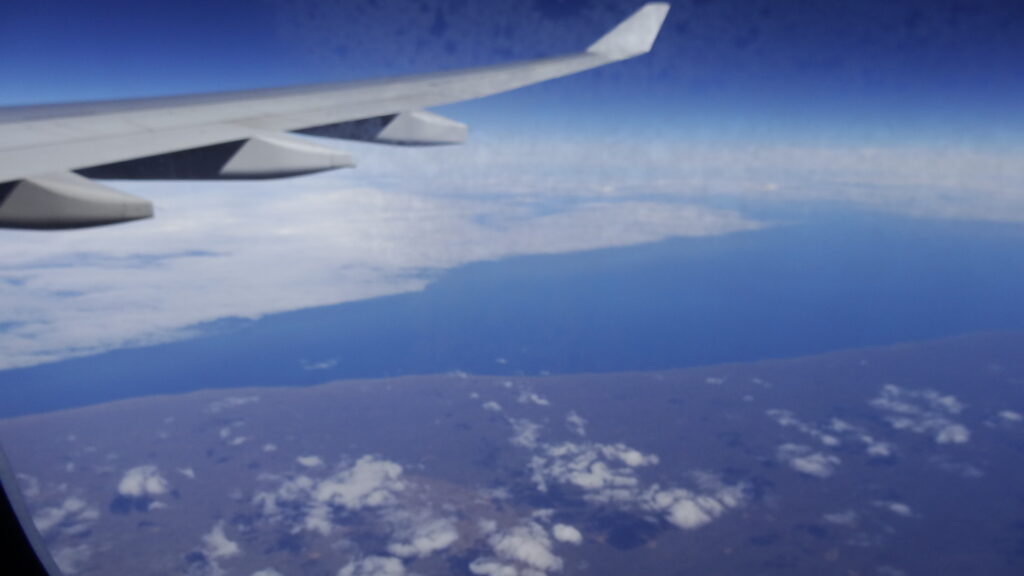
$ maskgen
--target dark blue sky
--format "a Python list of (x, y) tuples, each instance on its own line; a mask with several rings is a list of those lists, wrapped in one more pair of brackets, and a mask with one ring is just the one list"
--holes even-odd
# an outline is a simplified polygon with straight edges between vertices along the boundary
[[(1019, 141), (1024, 123), (1024, 76), (1019, 65), (1024, 49), (1024, 3), (1012, 0), (769, 1), (765, 0), (677, 0), (654, 52), (641, 60), (482, 102), (453, 107), (449, 113), (496, 130), (576, 130), (598, 134), (614, 126), (617, 133), (660, 133), (672, 137), (778, 138), (994, 142)], [(493, 63), (574, 50), (584, 46), (643, 2), (635, 0), (556, 0), (471, 2), (467, 0), (281, 0), (44, 2), (7, 0), (0, 7), (0, 104), (92, 99), (327, 81)]]

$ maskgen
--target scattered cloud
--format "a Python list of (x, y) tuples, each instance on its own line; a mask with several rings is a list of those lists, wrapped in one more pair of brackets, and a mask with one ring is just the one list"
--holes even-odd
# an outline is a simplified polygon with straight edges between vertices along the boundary
[(207, 405), (206, 412), (212, 414), (218, 414), (224, 411), (260, 401), (260, 397), (254, 395), (250, 396), (230, 396), (214, 401)]
[(841, 526), (851, 527), (856, 525), (859, 519), (858, 514), (852, 510), (846, 510), (840, 512), (825, 514), (823, 516), (823, 520), (828, 523)]
[(92, 555), (92, 550), (90, 546), (86, 544), (81, 544), (74, 546), (60, 547), (53, 550), (52, 553), (53, 558), (61, 572), (68, 576), (72, 576), (78, 573), (83, 569), (83, 565), (88, 562)]
[(522, 391), (516, 400), (522, 404), (532, 404), (545, 407), (550, 405), (549, 401), (545, 398), (534, 392)]
[(624, 444), (577, 443), (565, 442), (558, 444), (534, 445), (535, 451), (530, 463), (531, 479), (539, 491), (546, 492), (551, 484), (570, 486), (580, 491), (585, 502), (600, 506), (607, 506), (628, 512), (657, 513), (670, 523), (682, 529), (696, 529), (717, 518), (729, 510), (740, 506), (745, 500), (743, 485), (726, 486), (711, 474), (697, 474), (698, 489), (694, 490), (678, 487), (662, 487), (657, 484), (644, 487), (638, 473), (638, 469), (658, 465), (658, 455), (643, 453)]
[(336, 367), (338, 362), (336, 359), (328, 359), (314, 362), (303, 360), (299, 363), (303, 370), (310, 371), (316, 371), (327, 370)]
[(557, 541), (573, 544), (581, 544), (583, 539), (582, 535), (578, 529), (572, 526), (564, 524), (555, 524), (552, 529), (552, 534)]
[(156, 466), (150, 465), (143, 465), (128, 470), (119, 482), (117, 489), (118, 494), (123, 497), (137, 499), (152, 498), (166, 494), (169, 490), (169, 485), (167, 481), (161, 474)]
[(261, 510), (264, 516), (273, 521), (283, 520), (292, 523), (294, 528), (329, 535), (333, 528), (332, 518), (334, 513), (386, 506), (395, 503), (395, 495), (405, 489), (405, 483), (402, 479), (402, 467), (395, 463), (369, 455), (361, 457), (354, 465), (344, 467), (326, 478), (315, 479), (305, 475), (300, 475), (284, 479), (275, 490), (258, 492), (252, 500)]
[(268, 443), (263, 445), (261, 449), (262, 449), (263, 452), (268, 453), (274, 452), (277, 450), (277, 446), (272, 443)]
[(488, 401), (482, 405), (485, 410), (495, 412), (501, 412), (503, 409), (501, 405), (497, 402), (493, 401)]
[(41, 487), (38, 479), (28, 474), (18, 473), (17, 478), (23, 496), (28, 499), (33, 499), (39, 496), (41, 491)]
[(999, 412), (998, 416), (1005, 422), (1011, 422), (1015, 423), (1019, 422), (1024, 421), (1024, 415), (1014, 411), (1008, 410), (1004, 410)]
[(221, 521), (214, 525), (210, 532), (206, 534), (202, 537), (203, 545), (203, 552), (209, 559), (216, 560), (231, 558), (237, 556), (241, 553), (241, 549), (238, 544), (227, 537), (224, 528), (224, 522)]
[(510, 441), (513, 445), (525, 448), (535, 448), (537, 444), (541, 429), (540, 425), (526, 419), (513, 419), (508, 420), (513, 427), (514, 433)]
[(587, 421), (574, 411), (570, 411), (566, 417), (566, 425), (571, 432), (581, 437), (586, 437), (586, 429)]
[(395, 556), (402, 558), (422, 558), (448, 548), (458, 540), (459, 534), (453, 520), (446, 518), (440, 518), (424, 513), (416, 514), (405, 512), (395, 512), (387, 518), (394, 528), (392, 535), (392, 541), (387, 548), (388, 552)]
[(33, 523), (42, 535), (47, 536), (57, 532), (68, 536), (84, 533), (100, 516), (99, 510), (94, 506), (89, 505), (86, 501), (76, 497), (68, 497), (58, 506), (41, 508), (33, 516)]
[(552, 552), (553, 542), (543, 525), (530, 521), (492, 534), (488, 539), (493, 556), (477, 558), (471, 562), (469, 568), (472, 573), (481, 576), (514, 576), (541, 575), (551, 572), (560, 571), (563, 567), (563, 560)]
[(796, 418), (790, 410), (770, 409), (765, 412), (768, 416), (781, 426), (794, 428), (802, 433), (812, 437), (819, 441), (824, 445), (830, 447), (834, 447), (841, 444), (840, 440), (836, 437), (830, 434), (823, 432), (814, 426), (804, 422)]
[(901, 502), (893, 501), (876, 501), (875, 505), (887, 510), (897, 515), (907, 517), (913, 516), (913, 513), (909, 505)]
[(401, 560), (390, 557), (371, 556), (351, 562), (339, 570), (336, 576), (405, 576), (407, 572)]
[(798, 472), (818, 478), (829, 478), (841, 463), (841, 459), (834, 455), (818, 452), (807, 446), (789, 443), (777, 447), (777, 457)]
[(181, 468), (177, 471), (183, 476), (189, 479), (195, 479), (195, 473), (194, 469), (190, 467)]
[(268, 567), (255, 572), (250, 576), (284, 576), (282, 573), (273, 568)]
[(917, 433), (931, 435), (937, 444), (964, 444), (970, 441), (970, 430), (965, 426), (951, 418), (965, 410), (965, 405), (951, 395), (943, 395), (933, 390), (909, 390), (887, 383), (882, 389), (879, 395), (870, 401), (871, 405), (886, 414), (885, 418), (894, 429), (911, 431)]
[(301, 466), (307, 468), (316, 468), (324, 466), (324, 462), (319, 456), (313, 455), (307, 456), (300, 456), (296, 458), (296, 462)]

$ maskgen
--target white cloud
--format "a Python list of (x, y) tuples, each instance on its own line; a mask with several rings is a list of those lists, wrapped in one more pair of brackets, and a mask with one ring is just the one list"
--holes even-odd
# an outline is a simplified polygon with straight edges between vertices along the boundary
[(303, 370), (310, 371), (328, 370), (335, 367), (338, 363), (336, 359), (329, 359), (316, 362), (311, 362), (303, 360), (299, 363)]
[(804, 474), (820, 478), (830, 477), (841, 463), (841, 459), (834, 455), (814, 451), (809, 447), (801, 445), (787, 443), (778, 447), (777, 452), (778, 458), (786, 463), (795, 470)]
[(223, 411), (261, 401), (259, 396), (252, 395), (250, 396), (230, 396), (214, 401), (207, 405), (206, 410), (208, 413), (217, 414)]
[(262, 451), (268, 453), (274, 452), (277, 450), (277, 446), (275, 444), (271, 443), (267, 443), (262, 446)]
[(1024, 416), (1017, 412), (1009, 410), (1004, 410), (999, 412), (999, 417), (1005, 421), (1010, 422), (1019, 422), (1024, 421)]
[(297, 463), (302, 466), (308, 468), (316, 468), (324, 466), (324, 462), (319, 456), (313, 455), (307, 456), (300, 456), (296, 458)]
[(122, 496), (130, 498), (150, 498), (166, 494), (169, 490), (169, 485), (165, 478), (161, 475), (157, 467), (152, 465), (143, 465), (128, 470), (118, 484), (117, 491)]
[(552, 533), (555, 539), (560, 542), (575, 544), (577, 545), (582, 543), (583, 537), (579, 530), (572, 526), (564, 524), (555, 524), (552, 529)]
[(552, 552), (552, 540), (543, 526), (534, 522), (527, 522), (490, 535), (488, 542), (494, 556), (475, 559), (470, 565), (470, 571), (480, 576), (494, 576), (540, 574), (555, 571), (560, 571), (563, 567), (563, 560)]
[[(26, 366), (115, 349), (191, 337), (195, 325), (225, 317), (253, 319), (273, 313), (421, 290), (429, 281), (423, 271), (438, 272), (466, 263), (524, 254), (549, 254), (651, 242), (674, 236), (698, 236), (752, 229), (759, 225), (731, 211), (683, 205), (677, 202), (584, 200), (556, 203), (536, 195), (543, 183), (516, 199), (486, 193), (476, 198), (416, 190), (408, 180), (368, 186), (372, 174), (365, 170), (292, 179), (284, 182), (202, 183), (118, 182), (117, 187), (156, 201), (159, 217), (132, 225), (44, 235), (8, 231), (9, 243), (21, 249), (0, 254), (0, 269), (19, 277), (20, 283), (0, 283), (0, 298), (9, 304), (0, 311), (0, 323), (10, 326), (0, 334), (0, 368)], [(248, 201), (237, 201), (243, 191)]]
[(901, 502), (893, 501), (877, 501), (875, 504), (895, 514), (906, 517), (911, 517), (913, 513), (909, 505)]
[(23, 496), (28, 499), (33, 499), (39, 496), (41, 491), (39, 480), (33, 476), (21, 473), (17, 473), (17, 477)]
[(204, 554), (211, 560), (217, 560), (235, 557), (242, 553), (238, 544), (227, 537), (224, 528), (224, 522), (222, 521), (214, 525), (210, 532), (206, 534), (202, 537)]
[(61, 533), (67, 535), (73, 535), (81, 533), (88, 529), (100, 516), (99, 510), (78, 497), (68, 497), (59, 506), (42, 508), (33, 515), (33, 523), (42, 535), (48, 535), (59, 528)]
[(541, 427), (540, 425), (526, 419), (510, 419), (510, 423), (513, 427), (514, 433), (510, 441), (513, 445), (530, 449), (537, 447)]
[(663, 488), (657, 484), (644, 488), (637, 471), (642, 468), (657, 465), (660, 459), (654, 454), (647, 454), (623, 444), (575, 443), (566, 442), (559, 444), (540, 444), (530, 462), (531, 479), (539, 491), (547, 491), (552, 483), (571, 486), (580, 491), (584, 500), (592, 504), (641, 513), (658, 513), (675, 526), (684, 529), (698, 528), (716, 519), (729, 510), (741, 506), (745, 499), (743, 486), (726, 486), (711, 474), (696, 474), (699, 491), (676, 487)]
[(401, 560), (389, 557), (370, 556), (365, 558), (351, 562), (339, 570), (338, 576), (403, 576), (407, 573)]
[(482, 405), (484, 409), (488, 411), (499, 412), (503, 410), (502, 406), (498, 402), (492, 401), (487, 401)]
[[(396, 500), (396, 495), (407, 487), (402, 479), (402, 467), (395, 463), (368, 455), (360, 458), (355, 464), (343, 468), (326, 478), (314, 479), (304, 474), (283, 480), (274, 491), (259, 491), (253, 498), (253, 503), (259, 506), (263, 515), (272, 521), (288, 520), (294, 529), (314, 532), (327, 536), (333, 531), (332, 515), (337, 511), (377, 508), (394, 504)], [(287, 510), (297, 510), (297, 516), (285, 518)]]
[(859, 518), (857, 513), (852, 510), (848, 510), (840, 512), (832, 513), (823, 515), (823, 519), (827, 522), (831, 524), (843, 526), (855, 526), (857, 523)]
[(191, 479), (195, 479), (195, 473), (194, 469), (190, 467), (185, 467), (187, 468), (182, 468), (178, 469), (179, 473), (187, 478)]
[(82, 570), (83, 566), (92, 556), (92, 550), (88, 544), (80, 544), (79, 545), (56, 548), (52, 551), (53, 558), (61, 572), (68, 576), (72, 576), (78, 573)]
[(965, 408), (964, 404), (951, 395), (943, 395), (933, 390), (909, 390), (888, 383), (882, 389), (879, 395), (870, 401), (871, 405), (887, 414), (886, 419), (894, 429), (905, 430), (921, 434), (930, 434), (935, 442), (941, 444), (964, 444), (970, 441), (970, 430), (950, 417), (960, 414)]
[(389, 520), (394, 527), (393, 540), (388, 546), (387, 551), (395, 556), (403, 558), (424, 557), (448, 548), (458, 540), (459, 535), (453, 520), (445, 518), (439, 518), (423, 514), (400, 513), (390, 516)]
[(395, 493), (404, 489), (406, 484), (400, 479), (403, 471), (401, 466), (393, 462), (378, 459), (372, 456), (362, 456), (354, 466), (322, 481), (313, 492), (314, 499), (318, 502), (325, 502), (344, 507), (351, 510), (356, 510), (367, 507), (376, 507), (392, 503)]
[(533, 392), (524, 391), (518, 396), (517, 401), (522, 404), (533, 404), (545, 407), (549, 406), (549, 401), (545, 398)]
[(587, 421), (574, 411), (570, 411), (566, 417), (566, 427), (575, 434), (581, 437), (586, 437), (586, 429)]
[(790, 410), (771, 409), (766, 411), (766, 414), (781, 426), (794, 428), (803, 433), (816, 439), (826, 446), (833, 447), (840, 445), (839, 439), (832, 435), (823, 432), (813, 425), (804, 422), (796, 418)]
[(251, 576), (282, 576), (284, 575), (273, 568), (266, 568), (253, 573)]

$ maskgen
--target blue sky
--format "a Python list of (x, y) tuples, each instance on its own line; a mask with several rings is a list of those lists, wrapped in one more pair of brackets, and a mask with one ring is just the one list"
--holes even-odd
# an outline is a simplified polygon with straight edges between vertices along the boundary
[[(874, 141), (1018, 143), (1024, 120), (1019, 104), (1024, 94), (1024, 77), (1015, 64), (1024, 50), (1024, 4), (1010, 0), (900, 0), (885, 2), (702, 0), (676, 2), (654, 52), (648, 58), (513, 94), (451, 108), (451, 113), (493, 130), (520, 132), (527, 121), (531, 131), (577, 131), (586, 136), (612, 131), (624, 137), (658, 135), (688, 139)], [(340, 1), (287, 0), (44, 2), (12, 0), (0, 6), (0, 71), (5, 79), (0, 104), (110, 98), (352, 79), (484, 64), (571, 51), (584, 46), (642, 3), (637, 1), (414, 1), (408, 0)]]

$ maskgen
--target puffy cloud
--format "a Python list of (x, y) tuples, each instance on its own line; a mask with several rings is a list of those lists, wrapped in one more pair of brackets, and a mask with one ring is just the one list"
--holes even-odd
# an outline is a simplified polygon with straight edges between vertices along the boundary
[(839, 512), (826, 514), (823, 515), (823, 520), (831, 524), (842, 526), (855, 526), (859, 518), (856, 512), (852, 510), (848, 510)]
[(503, 409), (501, 405), (497, 402), (493, 401), (488, 401), (483, 404), (483, 408), (488, 411), (497, 412), (501, 412)]
[(871, 405), (887, 414), (886, 419), (894, 429), (930, 435), (937, 444), (964, 444), (970, 441), (970, 431), (966, 426), (953, 420), (951, 416), (959, 415), (965, 408), (964, 404), (951, 395), (943, 395), (933, 390), (908, 390), (888, 383), (882, 389), (879, 395), (870, 401)]
[(178, 469), (179, 473), (187, 478), (191, 479), (195, 479), (195, 473), (194, 469), (190, 467), (185, 467), (187, 468), (182, 468)]
[(300, 364), (303, 370), (310, 371), (328, 370), (335, 367), (338, 363), (336, 359), (330, 359), (316, 362), (311, 362), (303, 360)]
[(19, 473), (17, 475), (18, 482), (24, 497), (28, 499), (33, 499), (39, 496), (41, 492), (40, 484), (38, 479), (30, 475)]
[(570, 411), (566, 417), (566, 425), (569, 430), (580, 437), (586, 437), (586, 429), (587, 421), (574, 411)]
[(552, 533), (556, 541), (574, 544), (578, 544), (582, 543), (583, 537), (579, 530), (572, 526), (564, 524), (555, 524), (552, 529)]
[(667, 521), (682, 529), (694, 529), (713, 521), (729, 510), (740, 506), (745, 501), (743, 486), (726, 486), (711, 474), (697, 474), (698, 491), (675, 487), (663, 488), (656, 484), (644, 488), (638, 473), (639, 468), (657, 465), (660, 459), (654, 454), (646, 454), (624, 444), (576, 443), (565, 442), (560, 444), (545, 444), (539, 447), (530, 462), (531, 478), (538, 490), (547, 491), (550, 484), (554, 483), (571, 486), (579, 490), (584, 500), (592, 504), (611, 507), (626, 511), (659, 514)]
[(388, 545), (388, 552), (402, 558), (425, 557), (449, 547), (457, 541), (459, 536), (458, 532), (453, 521), (445, 518), (437, 518), (426, 515), (417, 515), (405, 513), (390, 516), (389, 520), (395, 527), (392, 543)]
[(128, 470), (119, 482), (117, 489), (118, 494), (127, 498), (151, 498), (166, 494), (169, 490), (169, 485), (165, 478), (161, 475), (157, 467), (152, 465), (144, 465)]
[(393, 494), (404, 489), (405, 485), (401, 478), (403, 470), (401, 466), (393, 462), (378, 459), (372, 456), (362, 456), (354, 466), (320, 482), (313, 492), (313, 498), (318, 502), (326, 502), (352, 510), (356, 510), (368, 507), (377, 507), (391, 503), (394, 499)]
[(259, 507), (263, 515), (272, 521), (284, 520), (292, 523), (294, 529), (315, 532), (325, 535), (330, 534), (333, 528), (332, 516), (336, 511), (357, 510), (387, 506), (395, 503), (395, 494), (405, 489), (401, 465), (368, 455), (362, 457), (352, 466), (346, 467), (325, 478), (315, 479), (304, 474), (282, 480), (275, 491), (260, 491), (253, 496), (253, 503)]
[(544, 573), (562, 570), (563, 560), (552, 552), (553, 543), (545, 528), (535, 522), (527, 522), (490, 535), (488, 541), (494, 556), (475, 559), (469, 566), (471, 573), (483, 576), (515, 576)]
[(547, 399), (533, 392), (524, 391), (518, 396), (517, 401), (522, 404), (533, 404), (546, 407), (550, 404)]
[(630, 500), (634, 498), (634, 489), (639, 482), (634, 468), (658, 464), (657, 455), (642, 453), (623, 444), (573, 443), (567, 442), (553, 445), (544, 445), (531, 460), (530, 466), (533, 481), (540, 491), (546, 491), (549, 480), (572, 485), (585, 491), (585, 498), (602, 503), (621, 499)]
[(61, 572), (65, 575), (72, 576), (78, 573), (82, 570), (83, 566), (92, 556), (92, 550), (90, 546), (86, 544), (78, 544), (80, 545), (55, 548), (52, 553), (53, 558)]
[(510, 423), (513, 427), (514, 433), (510, 441), (513, 445), (531, 449), (536, 447), (538, 442), (541, 426), (526, 419), (510, 419)]
[(400, 559), (388, 557), (370, 556), (352, 562), (340, 569), (336, 576), (404, 576), (406, 573), (405, 567)]
[(227, 538), (224, 528), (224, 522), (222, 521), (214, 525), (210, 532), (206, 534), (202, 537), (203, 545), (203, 552), (210, 560), (217, 560), (229, 558), (237, 556), (241, 553), (241, 549), (237, 543)]
[(999, 417), (1003, 420), (1007, 422), (1019, 422), (1024, 421), (1024, 416), (1017, 412), (1009, 410), (1004, 410), (999, 412)]
[(865, 451), (870, 457), (883, 458), (888, 457), (893, 455), (895, 448), (891, 443), (879, 440), (859, 427), (838, 418), (832, 418), (828, 426), (829, 429), (835, 433), (846, 436), (849, 440), (861, 443), (865, 446)]
[(804, 422), (796, 418), (791, 411), (778, 409), (771, 409), (766, 411), (766, 414), (781, 426), (794, 428), (803, 433), (816, 439), (826, 446), (833, 447), (840, 445), (839, 439), (832, 435), (823, 432), (814, 426)]
[(801, 445), (787, 443), (778, 447), (777, 454), (778, 458), (786, 463), (795, 470), (804, 474), (820, 478), (826, 478), (832, 475), (841, 462), (839, 457), (832, 455), (814, 451), (809, 447)]
[(729, 510), (740, 507), (746, 499), (743, 486), (727, 486), (711, 475), (697, 475), (702, 489), (698, 492), (680, 488), (661, 489), (658, 485), (654, 485), (643, 494), (643, 506), (645, 510), (662, 512), (667, 521), (681, 529), (692, 530), (706, 525), (724, 514)]
[(48, 535), (59, 528), (61, 533), (68, 535), (78, 534), (88, 529), (100, 516), (99, 511), (96, 507), (88, 505), (84, 500), (76, 497), (68, 497), (60, 506), (41, 508), (33, 517), (33, 523), (42, 535)]
[(315, 468), (324, 466), (324, 462), (319, 456), (313, 455), (307, 456), (300, 456), (296, 458), (296, 462), (300, 465), (307, 468)]
[(901, 502), (893, 501), (878, 501), (874, 504), (900, 516), (909, 517), (913, 515), (913, 513), (909, 505)]
[(206, 412), (213, 414), (217, 414), (230, 409), (261, 401), (259, 396), (252, 395), (250, 396), (230, 396), (214, 401), (207, 405)]

